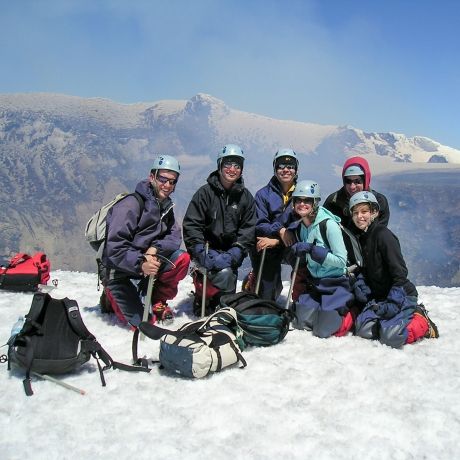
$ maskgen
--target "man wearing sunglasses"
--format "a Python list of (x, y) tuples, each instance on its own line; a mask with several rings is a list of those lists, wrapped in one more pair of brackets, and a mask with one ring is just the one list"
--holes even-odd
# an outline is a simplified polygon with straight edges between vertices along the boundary
[(143, 303), (141, 298), (146, 294), (149, 277), (154, 277), (154, 286), (152, 298), (144, 300), (152, 306), (151, 322), (170, 322), (173, 318), (173, 313), (166, 301), (174, 298), (178, 291), (178, 284), (187, 274), (190, 261), (189, 254), (179, 248), (182, 240), (180, 227), (173, 213), (173, 203), (170, 196), (174, 191), (180, 174), (180, 165), (174, 157), (167, 155), (160, 155), (154, 159), (149, 177), (137, 184), (135, 194), (128, 195), (113, 206), (107, 215), (107, 238), (102, 260), (107, 272), (104, 282), (106, 298), (116, 315), (124, 322), (137, 325), (143, 315)]
[(355, 194), (362, 191), (371, 191), (377, 199), (380, 209), (378, 218), (380, 224), (387, 226), (389, 221), (390, 213), (387, 198), (382, 194), (375, 191), (370, 188), (371, 176), (370, 168), (366, 159), (362, 157), (357, 156), (346, 159), (342, 172), (343, 184), (342, 188), (328, 196), (324, 203), (324, 207), (340, 218), (343, 226), (353, 231), (356, 229), (353, 223), (351, 214), (349, 210), (349, 200)]
[(252, 270), (243, 283), (243, 289), (250, 292), (255, 290), (255, 286), (263, 251), (265, 252), (258, 295), (262, 298), (275, 301), (282, 291), (281, 268), (281, 263), (288, 263), (286, 257), (291, 253), (285, 249), (295, 243), (295, 235), (284, 227), (282, 223), (282, 217), (284, 212), (292, 202), (292, 195), (297, 181), (298, 165), (299, 165), (296, 152), (289, 148), (281, 148), (274, 154), (273, 167), (274, 173), (268, 184), (259, 190), (255, 195), (257, 219), (256, 228), (256, 234), (257, 242), (256, 247), (251, 254)]
[[(213, 312), (219, 303), (221, 295), (235, 292), (236, 288), (238, 269), (254, 244), (255, 238), (255, 206), (252, 194), (245, 188), (242, 176), (244, 161), (244, 153), (238, 145), (228, 144), (219, 152), (217, 160), (217, 169), (210, 174), (205, 185), (199, 188), (190, 202), (183, 221), (184, 241), (187, 249), (196, 264), (197, 269), (192, 274), (195, 288), (194, 313), (198, 316), (201, 311), (203, 296), (206, 295), (206, 314)], [(203, 277), (205, 271), (207, 276), (206, 292), (203, 294)]]

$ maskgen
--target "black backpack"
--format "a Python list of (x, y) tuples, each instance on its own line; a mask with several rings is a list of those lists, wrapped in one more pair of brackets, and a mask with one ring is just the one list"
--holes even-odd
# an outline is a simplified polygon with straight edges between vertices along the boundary
[(254, 293), (240, 292), (241, 293), (223, 295), (220, 300), (221, 307), (229, 307), (236, 310), (238, 323), (243, 332), (242, 338), (246, 346), (268, 346), (276, 344), (283, 340), (289, 330), (290, 323), (293, 318), (293, 312), (280, 306), (274, 301), (262, 299)]
[[(26, 377), (23, 382), (25, 393), (29, 396), (33, 395), (30, 377), (31, 373), (44, 374), (64, 374), (75, 370), (88, 361), (92, 357), (96, 358), (102, 385), (106, 385), (103, 372), (110, 368), (132, 371), (150, 371), (143, 367), (137, 367), (115, 362), (88, 330), (83, 322), (77, 302), (68, 298), (60, 299), (53, 299), (48, 293), (36, 293), (33, 298), (31, 307), (20, 332), (9, 339), (8, 344), (8, 371), (12, 366), (24, 369), (26, 373)], [(100, 359), (105, 366), (100, 365)]]

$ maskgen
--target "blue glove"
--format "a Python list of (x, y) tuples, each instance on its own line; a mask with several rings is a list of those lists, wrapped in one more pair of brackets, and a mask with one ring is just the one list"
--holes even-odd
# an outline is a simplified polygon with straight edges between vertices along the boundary
[(311, 252), (312, 247), (312, 243), (304, 242), (298, 242), (294, 244), (293, 244), (291, 248), (297, 257), (305, 257), (306, 255), (307, 254)]
[(388, 301), (375, 302), (374, 300), (367, 303), (366, 308), (371, 308), (380, 319), (390, 319), (394, 317), (400, 310), (399, 306), (392, 302)]
[(313, 260), (321, 265), (323, 264), (329, 252), (329, 250), (330, 249), (315, 245), (312, 245), (311, 251), (310, 253), (312, 260)]
[(365, 282), (364, 278), (362, 274), (360, 274), (356, 279), (355, 284), (354, 282), (353, 288), (354, 294), (357, 301), (364, 304), (367, 303), (368, 300), (371, 295), (371, 291), (369, 287)]
[(217, 254), (213, 260), (213, 267), (209, 269), (212, 270), (220, 271), (226, 268), (228, 268), (232, 266), (232, 255), (228, 252), (223, 252), (221, 253), (217, 253)]
[(244, 259), (244, 254), (243, 250), (239, 247), (236, 246), (231, 248), (226, 252), (231, 255), (232, 265), (234, 268), (239, 267)]
[(400, 306), (403, 304), (406, 298), (406, 293), (403, 287), (399, 286), (393, 286), (390, 290), (387, 296), (387, 300), (396, 304)]
[(214, 261), (219, 252), (216, 251), (209, 248), (208, 253), (206, 256), (205, 248), (203, 244), (197, 244), (194, 248), (194, 257), (199, 265), (200, 265), (208, 270), (212, 270), (214, 266)]

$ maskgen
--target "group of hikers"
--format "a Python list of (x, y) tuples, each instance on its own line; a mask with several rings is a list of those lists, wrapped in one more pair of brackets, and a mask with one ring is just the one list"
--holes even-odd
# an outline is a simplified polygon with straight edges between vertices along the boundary
[[(105, 301), (123, 322), (137, 326), (144, 312), (143, 300), (147, 290), (148, 279), (154, 276), (154, 287), (151, 302), (150, 322), (167, 322), (173, 319), (173, 312), (166, 302), (177, 295), (179, 282), (189, 273), (189, 264), (193, 261), (192, 277), (195, 290), (193, 310), (198, 317), (204, 305), (206, 315), (214, 312), (219, 306), (220, 296), (236, 292), (239, 269), (246, 257), (250, 258), (252, 269), (241, 284), (244, 291), (256, 292), (261, 298), (276, 301), (282, 292), (282, 264), (290, 265), (293, 271), (292, 308), (295, 314), (294, 327), (309, 330), (317, 337), (343, 336), (349, 332), (397, 348), (422, 338), (438, 338), (438, 331), (423, 305), (418, 304), (418, 293), (413, 283), (407, 278), (408, 272), (397, 237), (387, 227), (390, 215), (388, 201), (384, 195), (371, 189), (371, 173), (367, 160), (358, 156), (347, 158), (342, 171), (343, 186), (321, 204), (320, 185), (314, 180), (300, 178), (298, 156), (294, 150), (286, 147), (277, 151), (273, 159), (273, 175), (267, 185), (258, 190), (254, 197), (244, 184), (243, 175), (245, 156), (239, 145), (228, 144), (217, 154), (217, 167), (192, 197), (182, 222), (182, 230), (174, 215), (171, 196), (180, 177), (181, 169), (177, 159), (166, 154), (155, 157), (149, 177), (136, 185), (136, 195), (129, 195), (114, 205), (108, 213), (106, 243), (101, 262), (106, 268), (103, 281)], [(344, 241), (345, 229), (360, 243), (363, 263), (356, 264)]]

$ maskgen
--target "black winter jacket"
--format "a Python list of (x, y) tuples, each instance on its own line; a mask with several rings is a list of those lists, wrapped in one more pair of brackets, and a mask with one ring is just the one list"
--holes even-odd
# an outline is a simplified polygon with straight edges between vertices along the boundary
[(199, 188), (192, 198), (183, 220), (183, 232), (185, 245), (189, 253), (194, 257), (194, 249), (197, 244), (204, 244), (208, 242), (211, 249), (227, 251), (233, 246), (239, 246), (246, 253), (255, 245), (255, 233), (256, 215), (254, 198), (250, 192), (246, 189), (242, 178), (238, 179), (230, 190), (225, 190), (220, 181), (218, 171), (214, 171), (208, 178), (206, 184)]
[(372, 294), (376, 301), (381, 301), (386, 299), (391, 287), (396, 286), (403, 287), (407, 295), (412, 296), (418, 296), (416, 288), (407, 278), (408, 272), (401, 250), (398, 238), (386, 227), (382, 225), (377, 221), (374, 221), (368, 228), (367, 232), (361, 232), (359, 239), (361, 244), (363, 256), (363, 274)]

